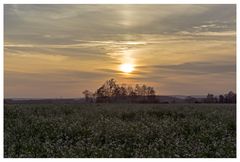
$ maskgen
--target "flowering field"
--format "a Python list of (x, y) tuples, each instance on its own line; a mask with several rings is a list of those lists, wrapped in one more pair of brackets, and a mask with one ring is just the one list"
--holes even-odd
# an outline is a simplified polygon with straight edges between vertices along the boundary
[(68, 158), (93, 157), (144, 157), (148, 158), (153, 157), (221, 157), (236, 157), (236, 104), (79, 104), (77, 105), (65, 104), (13, 104), (4, 106), (4, 157), (64, 157)]

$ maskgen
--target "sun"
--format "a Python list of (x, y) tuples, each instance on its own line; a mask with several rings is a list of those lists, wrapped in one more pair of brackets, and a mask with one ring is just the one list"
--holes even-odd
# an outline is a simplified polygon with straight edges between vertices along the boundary
[(124, 64), (120, 65), (120, 70), (125, 73), (130, 73), (134, 70), (134, 66), (131, 64)]

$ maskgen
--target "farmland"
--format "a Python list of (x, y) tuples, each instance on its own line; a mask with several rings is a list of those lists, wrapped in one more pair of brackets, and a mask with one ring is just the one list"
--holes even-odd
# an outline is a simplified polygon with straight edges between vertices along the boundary
[(4, 109), (4, 157), (56, 157), (60, 158), (111, 157), (136, 157), (140, 158), (144, 157), (148, 158), (153, 157), (161, 158), (182, 157), (236, 157), (236, 104), (5, 104)]

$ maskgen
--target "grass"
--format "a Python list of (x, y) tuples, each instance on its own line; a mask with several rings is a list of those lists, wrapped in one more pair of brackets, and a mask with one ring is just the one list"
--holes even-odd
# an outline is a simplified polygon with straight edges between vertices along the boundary
[(231, 158), (236, 157), (236, 104), (81, 104), (77, 105), (37, 104), (18, 104), (14, 105), (4, 105), (4, 157), (56, 157), (60, 158), (109, 157), (131, 157), (146, 158), (155, 157), (159, 158), (182, 157), (220, 157)]

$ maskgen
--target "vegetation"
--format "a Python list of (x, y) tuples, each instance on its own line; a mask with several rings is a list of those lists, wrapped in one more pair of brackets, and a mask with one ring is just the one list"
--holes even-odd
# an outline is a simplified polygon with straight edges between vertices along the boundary
[(105, 82), (101, 87), (97, 89), (95, 93), (93, 93), (88, 90), (82, 91), (85, 96), (86, 102), (91, 102), (104, 103), (115, 102), (113, 103), (120, 102), (129, 102), (148, 103), (152, 103), (157, 101), (155, 98), (155, 91), (153, 87), (147, 86), (145, 84), (141, 85), (137, 84), (133, 87), (129, 85), (123, 84), (121, 85), (117, 84), (117, 80), (111, 79)]
[(4, 107), (4, 157), (10, 157), (91, 157), (192, 157), (236, 157), (236, 104), (135, 104), (130, 104), (30, 104), (6, 104)]
[[(112, 79), (110, 79), (105, 82), (101, 87), (97, 89), (94, 93), (88, 90), (82, 91), (85, 96), (85, 101), (88, 103), (117, 103), (115, 102), (122, 103), (162, 103), (157, 97), (157, 96), (153, 87), (148, 86), (144, 84), (142, 85), (137, 84), (133, 87), (129, 85), (123, 84), (122, 85), (118, 84), (116, 80)], [(195, 98), (191, 96), (186, 97), (186, 99), (182, 101), (179, 102), (184, 103), (236, 103), (236, 94), (231, 91), (224, 95), (214, 96), (215, 95), (209, 93), (205, 98)], [(170, 100), (164, 102), (171, 103), (176, 103), (177, 98), (171, 97), (170, 96)]]

